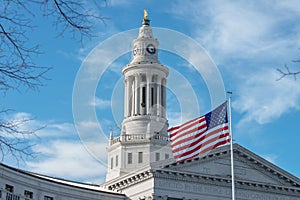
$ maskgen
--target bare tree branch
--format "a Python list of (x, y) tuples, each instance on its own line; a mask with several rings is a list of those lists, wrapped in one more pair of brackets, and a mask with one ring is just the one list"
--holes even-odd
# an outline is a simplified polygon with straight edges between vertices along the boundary
[(57, 17), (54, 23), (55, 27), (60, 30), (60, 35), (64, 34), (66, 30), (70, 31), (76, 39), (76, 33), (79, 34), (80, 42), (85, 37), (89, 38), (93, 36), (93, 29), (95, 25), (100, 20), (105, 26), (105, 21), (107, 18), (100, 16), (95, 10), (95, 8), (99, 8), (99, 1), (90, 1), (91, 6), (87, 6), (87, 3), (83, 1), (69, 0), (54, 0), (50, 1), (46, 1), (45, 5), (47, 6), (45, 16)]
[[(44, 126), (34, 129), (29, 129), (25, 126), (34, 119), (24, 118), (20, 118), (22, 119), (0, 120), (0, 159), (3, 160), (7, 156), (11, 156), (18, 162), (27, 158), (28, 157), (34, 157), (36, 153), (32, 151), (32, 147), (36, 144), (30, 142), (33, 137), (37, 137), (35, 133), (46, 126)], [(7, 115), (10, 110), (0, 110), (1, 119), (6, 117), (3, 115)]]
[[(36, 90), (43, 86), (46, 79), (47, 81), (46, 73), (52, 68), (45, 66), (41, 66), (34, 61), (36, 56), (41, 54), (39, 44), (35, 44), (30, 33), (36, 28), (32, 24), (37, 17), (49, 17), (53, 19), (53, 23), (59, 32), (59, 36), (71, 33), (71, 37), (79, 38), (79, 42), (83, 42), (83, 38), (89, 38), (93, 36), (93, 32), (96, 24), (100, 21), (105, 24), (105, 18), (99, 15), (99, 1), (95, 0), (2, 0), (0, 8), (0, 92), (5, 93), (10, 90), (20, 90), (24, 88)], [(4, 117), (8, 110), (0, 110), (0, 160), (9, 155), (13, 157), (18, 161), (33, 155), (32, 148), (33, 144), (28, 143), (28, 139), (35, 135), (36, 131), (44, 127), (32, 130), (25, 126), (33, 119), (7, 119)], [(35, 11), (40, 9), (40, 13)]]
[(31, 21), (28, 17), (24, 16), (24, 12), (18, 11), (20, 8), (25, 10), (25, 12), (32, 16), (32, 14), (26, 5), (30, 3), (30, 1), (24, 3), (19, 0), (10, 0), (3, 3), (5, 5), (0, 15), (0, 41), (1, 39), (0, 48), (0, 91), (6, 91), (12, 89), (17, 89), (21, 86), (25, 86), (25, 88), (34, 89), (38, 89), (38, 87), (43, 85), (42, 81), (46, 79), (45, 74), (51, 69), (48, 67), (37, 66), (33, 61), (33, 57), (40, 54), (39, 47), (38, 45), (28, 45), (29, 39), (26, 34), (30, 30), (34, 28), (31, 24)]
[(300, 71), (292, 72), (290, 70), (285, 63), (285, 66), (284, 66), (286, 70), (287, 71), (282, 71), (281, 69), (277, 68), (277, 71), (282, 75), (277, 79), (275, 80), (278, 81), (282, 79), (286, 76), (293, 76), (295, 81), (297, 79), (297, 75), (300, 74)]
[[(295, 71), (291, 72), (288, 66), (286, 64), (284, 65), (285, 71), (282, 70), (278, 68), (276, 70), (282, 75), (277, 79), (275, 80), (278, 81), (282, 79), (287, 76), (293, 76), (295, 81), (296, 79), (297, 81), (297, 75), (300, 74), (300, 69), (299, 71)], [(292, 62), (300, 62), (300, 60), (292, 60)]]
[(99, 20), (105, 24), (105, 18), (100, 16), (95, 9), (98, 5), (98, 1), (91, 0), (89, 5), (86, 1), (78, 0), (7, 0), (3, 2), (3, 8), (0, 8), (0, 90), (5, 91), (12, 89), (17, 89), (21, 86), (24, 86), (29, 89), (37, 89), (41, 86), (43, 86), (43, 81), (47, 79), (45, 75), (51, 68), (50, 67), (40, 66), (34, 62), (34, 57), (42, 53), (41, 52), (38, 44), (31, 46), (32, 40), (28, 37), (28, 33), (34, 29), (32, 22), (39, 13), (32, 13), (30, 7), (38, 5), (45, 8), (42, 12), (40, 16), (48, 16), (52, 18), (56, 28), (60, 30), (59, 36), (64, 34), (68, 29), (68, 33), (72, 33), (72, 37), (79, 37), (80, 43), (85, 37), (89, 38), (93, 36), (93, 29)]

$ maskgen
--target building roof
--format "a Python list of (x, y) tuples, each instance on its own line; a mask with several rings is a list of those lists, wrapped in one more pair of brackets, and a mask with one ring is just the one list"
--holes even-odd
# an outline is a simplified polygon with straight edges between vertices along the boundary
[(21, 175), (21, 174), (33, 178), (44, 181), (53, 183), (70, 187), (73, 187), (81, 189), (88, 190), (101, 193), (107, 193), (117, 195), (125, 196), (125, 195), (118, 192), (109, 190), (101, 187), (100, 186), (95, 184), (91, 184), (73, 181), (55, 177), (53, 177), (32, 172), (12, 167), (7, 165), (3, 163), (0, 163), (0, 166), (8, 170), (10, 170)]
[[(270, 162), (254, 153), (238, 144), (234, 144), (233, 146), (234, 150), (234, 154), (238, 156), (235, 157), (242, 157), (246, 159), (250, 162), (258, 166), (257, 170), (258, 169), (264, 170), (266, 173), (270, 173), (275, 176), (281, 179), (294, 186), (296, 186), (300, 188), (300, 179), (279, 167)], [(194, 162), (203, 162), (207, 160), (211, 159), (215, 157), (219, 157), (223, 155), (230, 154), (230, 152), (229, 145), (226, 145), (219, 148), (217, 148), (213, 150), (206, 155), (202, 157), (198, 157), (191, 160), (189, 160), (181, 162), (173, 162), (162, 167), (164, 169), (173, 169), (177, 166), (185, 165), (190, 164)]]

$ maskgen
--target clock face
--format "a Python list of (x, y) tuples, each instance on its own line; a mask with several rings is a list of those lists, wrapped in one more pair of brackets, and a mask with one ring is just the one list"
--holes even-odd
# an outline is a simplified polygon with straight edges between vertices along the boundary
[(147, 49), (147, 52), (151, 54), (155, 54), (156, 50), (155, 46), (153, 44), (149, 44), (146, 49)]
[(140, 50), (140, 47), (137, 45), (135, 45), (133, 50), (133, 54), (134, 56), (138, 54), (139, 54)]

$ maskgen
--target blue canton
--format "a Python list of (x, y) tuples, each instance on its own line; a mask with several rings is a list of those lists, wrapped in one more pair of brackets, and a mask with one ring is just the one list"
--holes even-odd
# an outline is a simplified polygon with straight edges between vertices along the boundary
[(217, 108), (210, 112), (205, 115), (207, 127), (207, 131), (208, 130), (222, 124), (228, 123), (227, 110), (227, 101), (221, 105), (217, 107)]

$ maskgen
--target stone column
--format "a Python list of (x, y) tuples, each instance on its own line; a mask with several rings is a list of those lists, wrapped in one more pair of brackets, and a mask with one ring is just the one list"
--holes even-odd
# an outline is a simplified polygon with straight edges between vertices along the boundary
[(130, 104), (130, 109), (131, 111), (130, 116), (133, 116), (134, 114), (134, 98), (135, 94), (134, 89), (134, 78), (133, 76), (130, 82), (130, 101), (131, 99)]
[(164, 117), (166, 116), (166, 80), (164, 77), (162, 80), (161, 90), (162, 88), (162, 94), (161, 92), (162, 97), (161, 98), (162, 112), (161, 116)]
[(151, 95), (152, 95), (154, 96), (151, 96), (151, 100), (152, 102), (151, 101), (152, 110), (151, 114), (155, 115), (157, 114), (156, 105), (157, 107), (156, 103), (157, 105), (157, 86), (158, 84), (157, 79), (157, 75), (153, 75), (152, 79), (153, 83), (152, 81), (151, 91)]
[(128, 77), (127, 78), (127, 83), (126, 92), (124, 92), (128, 95), (126, 96), (127, 100), (126, 104), (127, 110), (127, 117), (132, 116), (132, 112), (133, 114), (132, 109), (132, 77), (130, 76)]
[(151, 104), (150, 105), (151, 97), (151, 93), (150, 86), (151, 78), (152, 78), (150, 74), (146, 74), (146, 79), (147, 83), (146, 88), (146, 114), (150, 114), (150, 110)]
[(126, 78), (125, 77), (124, 84), (125, 85), (124, 92), (125, 90), (124, 95), (124, 118), (128, 117), (128, 92), (127, 94), (128, 90), (127, 91), (128, 83), (128, 79)]
[(162, 86), (161, 81), (161, 77), (159, 76), (157, 76), (157, 102), (156, 106), (157, 110), (157, 116), (160, 116), (161, 114), (161, 108), (162, 104), (161, 99), (161, 84)]
[(134, 114), (137, 115), (141, 114), (140, 113), (139, 111), (140, 105), (139, 107), (140, 101), (140, 89), (139, 91), (140, 85), (140, 74), (136, 74), (135, 77), (135, 110)]

